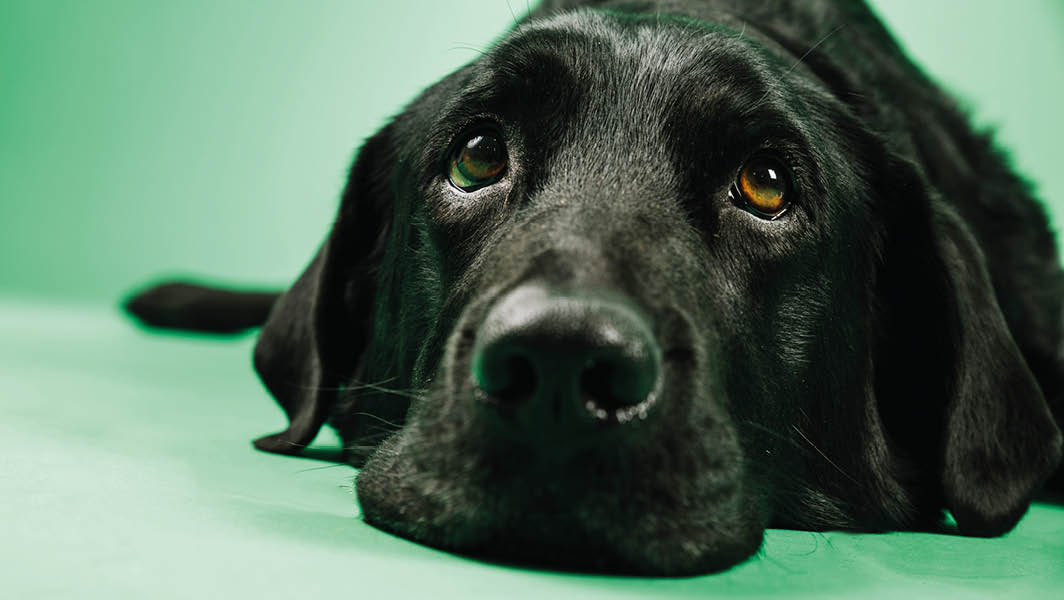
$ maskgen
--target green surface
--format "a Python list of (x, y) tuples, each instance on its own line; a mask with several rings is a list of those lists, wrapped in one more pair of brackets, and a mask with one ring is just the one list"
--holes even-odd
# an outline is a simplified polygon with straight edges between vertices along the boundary
[[(248, 440), (283, 426), (283, 417), (250, 372), (250, 339), (224, 341), (148, 334), (127, 326), (111, 307), (122, 291), (160, 273), (200, 273), (225, 281), (283, 285), (294, 278), (325, 234), (353, 148), (424, 86), (471, 58), (523, 10), (524, 1), (379, 2), (321, 1), (310, 3), (240, 0), (175, 2), (0, 0), (0, 409), (0, 598), (377, 597), (489, 597), (702, 596), (844, 598), (1064, 597), (1064, 508), (1038, 504), (1012, 535), (994, 541), (921, 534), (857, 535), (770, 531), (761, 557), (723, 575), (677, 580), (593, 577), (505, 568), (454, 557), (383, 534), (358, 521), (350, 468), (253, 452)], [(1064, 218), (1064, 181), (1059, 177), (1064, 121), (1059, 114), (1064, 85), (1064, 3), (1054, 0), (965, 2), (879, 1), (877, 7), (922, 62), (968, 102), (980, 123), (996, 125), (1022, 170), (1033, 179), (1059, 222)]]
[(274, 456), (254, 451), (247, 440), (281, 426), (283, 420), (249, 372), (250, 338), (223, 342), (201, 338), (153, 335), (131, 328), (113, 311), (0, 302), (0, 415), (0, 528), (0, 579), (4, 598), (82, 598), (297, 597), (440, 598), (511, 597), (550, 598), (650, 595), (663, 598), (703, 596), (841, 598), (1057, 598), (1064, 583), (1064, 507), (1037, 504), (1014, 532), (1003, 538), (986, 540), (927, 534), (899, 533), (872, 535), (769, 530), (761, 556), (724, 574), (675, 580), (561, 574), (503, 567), (452, 556), (377, 531), (359, 520), (352, 490), (353, 469), (312, 460)]

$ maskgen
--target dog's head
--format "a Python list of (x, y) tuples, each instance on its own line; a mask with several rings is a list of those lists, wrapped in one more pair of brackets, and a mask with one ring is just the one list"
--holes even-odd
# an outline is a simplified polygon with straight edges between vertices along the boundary
[(263, 449), (297, 453), (330, 417), (365, 464), (356, 485), (366, 521), (419, 541), (459, 551), (573, 567), (667, 574), (703, 572), (727, 567), (756, 552), (766, 526), (877, 529), (929, 525), (948, 507), (964, 533), (994, 535), (1008, 530), (1024, 512), (1033, 490), (1058, 458), (1060, 441), (1042, 394), (1002, 318), (980, 249), (962, 221), (893, 141), (879, 137), (835, 86), (842, 86), (827, 60), (802, 62), (771, 38), (721, 16), (716, 26), (662, 16), (578, 12), (525, 21), (481, 58), (430, 88), (361, 149), (332, 232), (314, 261), (275, 308), (256, 348), (256, 367), (291, 419), (290, 429), (257, 442)]

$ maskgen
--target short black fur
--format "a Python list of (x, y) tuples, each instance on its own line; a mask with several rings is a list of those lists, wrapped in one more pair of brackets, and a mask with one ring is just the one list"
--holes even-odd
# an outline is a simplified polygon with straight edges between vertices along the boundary
[[(256, 441), (263, 450), (299, 454), (326, 421), (339, 431), (358, 473), (357, 494), (367, 522), (412, 539), (456, 551), (571, 568), (674, 575), (724, 570), (756, 552), (766, 526), (873, 531), (938, 527), (949, 509), (963, 535), (994, 536), (1010, 531), (1060, 460), (1062, 274), (1045, 212), (988, 137), (973, 130), (955, 104), (912, 64), (863, 2), (839, 0), (576, 2), (547, 0), (477, 60), (426, 90), (363, 147), (352, 170), (333, 230), (303, 276), (275, 304), (255, 350), (255, 367), (292, 422), (287, 430)], [(581, 320), (626, 319), (650, 331), (657, 385), (635, 419), (567, 420), (564, 394), (555, 399), (555, 418), (530, 435), (516, 415), (527, 408), (491, 391), (473, 365), (505, 307), (527, 295), (530, 316), (578, 330)], [(510, 163), (502, 179), (467, 194), (448, 182), (447, 166), (463, 133), (485, 128), (505, 142)], [(793, 190), (788, 210), (770, 221), (736, 200), (732, 187), (745, 161), (760, 155), (784, 164)]]

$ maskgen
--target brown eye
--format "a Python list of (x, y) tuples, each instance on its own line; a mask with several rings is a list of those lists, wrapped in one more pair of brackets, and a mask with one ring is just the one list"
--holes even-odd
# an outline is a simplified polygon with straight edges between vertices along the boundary
[(451, 183), (464, 191), (471, 191), (497, 182), (504, 173), (508, 162), (505, 147), (501, 140), (491, 133), (481, 132), (469, 136), (456, 150), (450, 161), (449, 175)]
[(770, 157), (757, 157), (747, 162), (740, 172), (735, 186), (741, 199), (752, 212), (766, 218), (776, 218), (785, 211), (789, 203), (790, 187), (785, 168), (778, 160)]

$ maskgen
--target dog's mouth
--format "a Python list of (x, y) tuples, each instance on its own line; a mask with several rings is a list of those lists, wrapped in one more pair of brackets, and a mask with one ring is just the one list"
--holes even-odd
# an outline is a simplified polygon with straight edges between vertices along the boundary
[[(366, 522), (409, 539), (478, 559), (533, 567), (591, 572), (670, 576), (700, 574), (723, 570), (749, 557), (760, 545), (762, 529), (750, 522), (732, 523), (718, 516), (723, 512), (741, 512), (740, 495), (734, 486), (722, 485), (705, 499), (707, 511), (699, 512), (683, 505), (679, 495), (662, 494), (658, 499), (652, 489), (640, 489), (648, 483), (643, 476), (626, 477), (617, 473), (616, 480), (605, 484), (606, 474), (617, 472), (601, 470), (599, 477), (589, 478), (589, 469), (578, 469), (579, 475), (561, 475), (569, 466), (515, 473), (493, 484), (438, 486), (430, 473), (420, 485), (370, 490), (380, 481), (373, 464), (359, 478), (359, 494)], [(392, 467), (405, 468), (388, 459)]]
[[(733, 457), (670, 456), (672, 448), (652, 450), (651, 445), (668, 446), (670, 439), (634, 447), (591, 450), (570, 454), (564, 461), (542, 455), (527, 445), (494, 446), (472, 442), (448, 446), (427, 443), (424, 432), (435, 429), (439, 421), (416, 422), (384, 444), (358, 476), (357, 490), (364, 517), (369, 524), (421, 543), (479, 558), (556, 569), (667, 576), (701, 574), (722, 570), (741, 562), (758, 549), (764, 525), (748, 500), (741, 478), (731, 467)], [(475, 447), (482, 452), (474, 457), (466, 454)]]
[(722, 409), (707, 400), (711, 385), (698, 367), (697, 351), (685, 341), (689, 336), (663, 335), (637, 307), (616, 298), (599, 295), (557, 294), (526, 284), (498, 300), (474, 330), (459, 327), (450, 342), (442, 374), (436, 377), (426, 399), (412, 408), (406, 426), (383, 444), (360, 472), (356, 487), (366, 522), (425, 544), (480, 557), (555, 568), (662, 575), (682, 575), (718, 571), (740, 562), (759, 548), (766, 513), (747, 488), (741, 473), (742, 454), (736, 434)]

